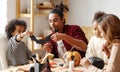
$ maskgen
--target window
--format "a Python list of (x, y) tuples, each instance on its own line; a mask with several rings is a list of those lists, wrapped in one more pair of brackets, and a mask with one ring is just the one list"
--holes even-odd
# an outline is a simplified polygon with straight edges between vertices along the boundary
[(7, 0), (0, 0), (0, 34), (6, 33), (5, 32), (5, 27), (7, 23)]

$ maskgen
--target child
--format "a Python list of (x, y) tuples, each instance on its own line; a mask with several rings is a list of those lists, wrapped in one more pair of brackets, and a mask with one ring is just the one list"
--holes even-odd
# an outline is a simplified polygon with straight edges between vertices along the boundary
[(93, 25), (93, 30), (94, 36), (92, 37), (91, 38), (87, 48), (86, 54), (86, 58), (93, 57), (97, 57), (103, 59), (103, 60), (106, 64), (108, 61), (108, 57), (104, 51), (103, 50), (103, 46), (105, 42), (105, 40), (100, 36), (100, 32), (98, 28), (98, 25), (97, 20), (104, 15), (106, 14), (104, 12), (100, 12), (100, 11), (96, 13), (94, 17), (92, 24), (93, 23), (92, 27)]
[(27, 27), (26, 23), (22, 20), (20, 20), (14, 19), (10, 21), (6, 26), (5, 31), (7, 35), (8, 41), (9, 39), (8, 46), (8, 51), (7, 52), (8, 62), (9, 60), (8, 64), (12, 66), (14, 66), (28, 64), (30, 59), (31, 59), (32, 53), (27, 47), (23, 41), (20, 41), (24, 38), (25, 34), (26, 36), (28, 32), (24, 32), (26, 31), (26, 27)]
[(84, 72), (120, 72), (120, 20), (116, 15), (112, 14), (105, 14), (103, 17), (98, 20), (98, 25), (99, 23), (98, 27), (101, 33), (101, 36), (104, 37), (105, 41), (106, 39), (106, 45), (108, 48), (108, 49), (110, 48), (111, 50), (109, 58), (108, 63), (104, 69), (99, 69), (92, 65), (91, 64), (88, 60), (85, 59), (85, 58), (81, 60), (81, 64), (86, 67), (86, 71)]

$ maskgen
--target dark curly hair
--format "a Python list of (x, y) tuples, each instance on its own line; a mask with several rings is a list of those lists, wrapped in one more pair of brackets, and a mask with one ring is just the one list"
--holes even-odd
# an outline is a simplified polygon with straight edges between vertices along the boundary
[[(52, 9), (50, 13), (55, 13), (59, 15), (59, 16), (61, 20), (64, 16), (64, 12), (69, 11), (68, 7), (64, 4), (63, 5), (63, 1), (62, 0), (59, 4), (55, 5), (53, 9)], [(64, 23), (65, 25), (65, 22)]]
[(9, 39), (13, 36), (12, 35), (11, 33), (15, 31), (16, 26), (24, 26), (25, 29), (23, 30), (25, 31), (27, 27), (27, 25), (25, 21), (16, 19), (14, 19), (9, 22), (8, 23), (5, 28), (5, 31), (7, 35), (8, 40)]

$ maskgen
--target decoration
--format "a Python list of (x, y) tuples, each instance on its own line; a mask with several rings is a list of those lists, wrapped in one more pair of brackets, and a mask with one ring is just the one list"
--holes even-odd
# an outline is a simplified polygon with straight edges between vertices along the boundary
[(63, 58), (65, 62), (65, 63), (69, 63), (69, 61), (74, 61), (74, 65), (77, 66), (79, 66), (81, 58), (81, 54), (80, 56), (79, 52), (75, 51), (69, 51), (65, 52), (65, 53), (63, 57)]

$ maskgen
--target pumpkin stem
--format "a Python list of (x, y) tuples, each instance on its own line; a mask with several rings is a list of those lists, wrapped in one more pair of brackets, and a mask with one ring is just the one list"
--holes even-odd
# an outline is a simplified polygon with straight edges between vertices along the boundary
[[(75, 57), (73, 56), (73, 52), (72, 55), (71, 57), (72, 61), (73, 61)], [(75, 50), (73, 50), (74, 48), (73, 46), (70, 51), (72, 52)]]
[(73, 51), (74, 47), (73, 46), (70, 50), (72, 53)]

